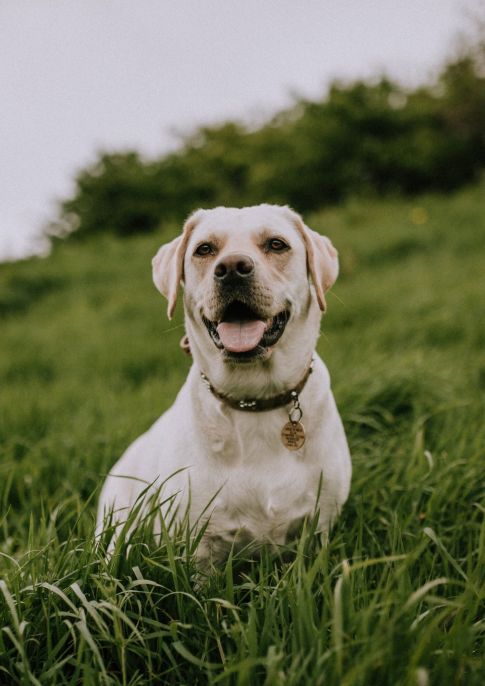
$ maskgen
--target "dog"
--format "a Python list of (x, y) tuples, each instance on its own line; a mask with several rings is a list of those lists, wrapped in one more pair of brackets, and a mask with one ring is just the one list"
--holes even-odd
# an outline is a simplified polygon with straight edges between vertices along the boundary
[(202, 566), (221, 561), (233, 545), (262, 544), (279, 547), (286, 542), (304, 518), (318, 516), (318, 531), (325, 537), (350, 492), (351, 461), (345, 433), (332, 393), (327, 368), (315, 351), (322, 313), (326, 308), (325, 294), (338, 276), (338, 255), (330, 240), (307, 227), (299, 214), (288, 207), (264, 204), (251, 207), (198, 210), (187, 219), (181, 235), (159, 249), (152, 262), (154, 284), (168, 301), (168, 318), (173, 315), (180, 286), (184, 286), (185, 329), (194, 363), (172, 407), (129, 447), (105, 480), (99, 501), (97, 530), (101, 533), (106, 513), (111, 512), (119, 528), (142, 491), (164, 482), (163, 494), (175, 494), (180, 512), (188, 512), (190, 521), (205, 526), (196, 554)]

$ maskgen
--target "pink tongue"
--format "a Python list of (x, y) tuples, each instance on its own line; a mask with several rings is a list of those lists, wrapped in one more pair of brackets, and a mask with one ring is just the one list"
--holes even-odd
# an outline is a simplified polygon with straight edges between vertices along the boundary
[(216, 328), (222, 343), (227, 350), (231, 352), (245, 352), (254, 349), (258, 344), (262, 338), (266, 329), (266, 323), (260, 320), (247, 320), (243, 321), (221, 322)]

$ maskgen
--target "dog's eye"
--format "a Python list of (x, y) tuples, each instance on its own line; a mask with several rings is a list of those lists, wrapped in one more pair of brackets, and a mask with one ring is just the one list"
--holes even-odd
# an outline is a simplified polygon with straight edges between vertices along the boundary
[(215, 254), (215, 250), (213, 246), (209, 243), (203, 243), (198, 246), (194, 252), (194, 255), (205, 257), (204, 256)]
[(267, 249), (272, 252), (282, 252), (289, 249), (289, 245), (282, 240), (277, 238), (272, 238), (267, 241)]

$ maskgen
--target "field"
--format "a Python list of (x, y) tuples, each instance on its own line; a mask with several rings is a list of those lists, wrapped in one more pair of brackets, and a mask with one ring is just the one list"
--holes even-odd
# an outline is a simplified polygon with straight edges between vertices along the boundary
[(150, 260), (159, 244), (178, 231), (123, 240), (105, 236), (59, 243), (50, 257), (0, 266), (0, 423), (1, 479), (0, 684), (183, 684), (399, 686), (453, 685), (482, 686), (485, 682), (484, 642), (485, 558), (485, 465), (484, 456), (485, 316), (483, 300), (483, 256), (485, 248), (485, 188), (482, 184), (449, 196), (427, 196), (412, 200), (356, 201), (308, 218), (310, 226), (330, 235), (341, 254), (341, 275), (329, 298), (318, 349), (328, 365), (353, 456), (354, 471), (351, 495), (326, 547), (321, 549), (309, 526), (296, 545), (275, 556), (265, 552), (259, 561), (236, 555), (201, 588), (194, 584), (193, 543), (184, 528), (156, 544), (143, 526), (129, 545), (123, 540), (109, 561), (93, 542), (95, 503), (103, 477), (125, 447), (171, 403), (191, 363), (177, 347), (183, 331), (180, 308), (172, 323), (165, 319), (165, 303), (151, 283)]

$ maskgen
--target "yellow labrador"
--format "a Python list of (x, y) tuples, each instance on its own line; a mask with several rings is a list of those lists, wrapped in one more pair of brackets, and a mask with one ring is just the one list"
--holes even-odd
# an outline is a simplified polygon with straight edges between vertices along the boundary
[(329, 239), (306, 227), (300, 216), (287, 207), (264, 205), (239, 209), (222, 207), (195, 212), (187, 221), (180, 236), (160, 249), (153, 260), (154, 284), (168, 300), (168, 317), (173, 314), (180, 285), (184, 285), (185, 325), (194, 364), (172, 407), (144, 434), (131, 445), (112, 470), (103, 487), (99, 503), (98, 528), (102, 530), (104, 513), (114, 508), (116, 520), (122, 521), (146, 484), (166, 482), (164, 494), (177, 493), (181, 513), (188, 507), (191, 521), (201, 518), (209, 524), (199, 548), (200, 560), (218, 560), (234, 542), (282, 544), (298, 522), (318, 510), (320, 531), (325, 535), (348, 495), (351, 475), (351, 462), (344, 430), (332, 395), (327, 367), (314, 351), (320, 328), (321, 312), (325, 310), (325, 291), (333, 285), (338, 273), (338, 256)]

